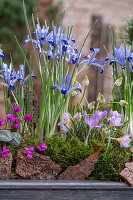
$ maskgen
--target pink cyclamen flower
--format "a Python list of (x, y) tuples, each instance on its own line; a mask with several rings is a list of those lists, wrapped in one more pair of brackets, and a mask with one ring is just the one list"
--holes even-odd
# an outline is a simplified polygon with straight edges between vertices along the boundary
[(12, 122), (16, 124), (19, 124), (20, 123), (20, 119), (17, 117), (13, 117)]
[(36, 147), (40, 150), (38, 151), (46, 151), (44, 150), (48, 148), (47, 147), (45, 143), (44, 143), (41, 145), (40, 145)]
[(27, 114), (24, 116), (25, 123), (26, 122), (30, 122), (32, 120), (32, 116)]
[(10, 150), (5, 148), (7, 147), (3, 147), (3, 151), (1, 152), (0, 152), (2, 155), (1, 154), (2, 158), (3, 158), (7, 156), (8, 156), (9, 151)]
[(131, 139), (128, 137), (131, 137), (131, 135), (127, 135), (123, 136), (120, 142), (121, 149), (123, 147), (129, 148), (127, 147), (131, 147), (130, 146)]
[(13, 115), (11, 114), (7, 114), (6, 118), (12, 121), (13, 119)]
[(27, 156), (28, 158), (32, 158), (32, 152), (30, 152), (34, 150), (34, 147), (30, 147), (28, 148), (23, 148), (28, 152)]
[(14, 108), (15, 112), (20, 112), (21, 111), (21, 107), (19, 106), (15, 106)]
[(16, 130), (20, 129), (20, 125), (19, 124), (15, 124), (14, 128), (18, 129)]
[(7, 123), (3, 121), (3, 118), (1, 118), (0, 123), (0, 127), (4, 125), (5, 124)]

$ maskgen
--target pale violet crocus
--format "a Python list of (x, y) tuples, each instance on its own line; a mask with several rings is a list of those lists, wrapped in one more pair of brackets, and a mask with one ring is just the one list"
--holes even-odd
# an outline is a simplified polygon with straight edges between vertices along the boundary
[(123, 117), (123, 115), (118, 113), (117, 111), (112, 111), (112, 108), (110, 111), (109, 117), (110, 115), (109, 123), (110, 121), (110, 127), (108, 128), (110, 128), (114, 126), (123, 126), (123, 122), (122, 124), (121, 121)]
[(67, 74), (66, 79), (64, 84), (63, 76), (61, 76), (61, 80), (62, 86), (61, 87), (55, 82), (54, 86), (50, 88), (52, 89), (52, 90), (56, 88), (61, 91), (61, 92), (64, 96), (65, 97), (71, 92), (76, 89), (80, 91), (81, 92), (82, 92), (80, 88), (80, 83), (78, 83), (73, 87), (69, 89), (70, 83), (70, 77), (72, 76), (68, 75)]
[(119, 138), (111, 138), (114, 140), (118, 141), (120, 143), (121, 149), (123, 147), (127, 148), (131, 146), (130, 145), (131, 139), (130, 140), (131, 135), (124, 135), (123, 137)]
[(80, 115), (81, 114), (77, 113), (72, 117), (70, 113), (68, 112), (67, 112), (63, 114), (63, 120), (59, 122), (58, 123), (57, 125), (62, 127), (62, 130), (67, 133), (72, 127), (72, 120), (76, 119), (76, 117), (79, 121)]
[(97, 48), (93, 49), (95, 48), (91, 48), (89, 49), (93, 52), (91, 53), (87, 56), (83, 57), (86, 59), (80, 62), (80, 64), (82, 64), (86, 62), (88, 66), (89, 65), (92, 65), (97, 66), (101, 68), (101, 73), (103, 73), (104, 69), (105, 66), (108, 61), (108, 59), (102, 60), (100, 60), (96, 59), (96, 57), (97, 53), (101, 50)]
[(95, 115), (100, 118), (98, 119), (100, 120), (104, 120), (107, 116), (107, 110), (102, 112), (102, 111), (97, 110), (94, 115)]
[(71, 120), (72, 118), (70, 113), (67, 112), (63, 114), (63, 120), (59, 122), (58, 123), (57, 125), (62, 127), (62, 130), (67, 133), (69, 131), (71, 127)]
[(133, 62), (133, 53), (131, 51), (131, 47), (130, 45), (129, 49), (125, 47), (121, 44), (119, 49), (114, 48), (114, 55), (115, 56), (111, 57), (108, 52), (108, 59), (110, 59), (110, 65), (116, 62), (120, 64), (121, 65), (123, 69), (127, 67), (125, 66), (127, 66)]
[(123, 147), (129, 148), (127, 147), (131, 147), (130, 146), (131, 139), (128, 137), (131, 137), (131, 135), (127, 135), (123, 136), (120, 142), (121, 149)]

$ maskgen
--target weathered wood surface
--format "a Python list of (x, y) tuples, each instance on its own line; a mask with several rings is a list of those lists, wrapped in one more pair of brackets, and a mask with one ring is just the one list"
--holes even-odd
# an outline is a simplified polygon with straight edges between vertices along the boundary
[(58, 200), (89, 200), (87, 199), (96, 200), (117, 200), (121, 199), (122, 200), (126, 199), (130, 200), (133, 199), (133, 187), (130, 187), (124, 184), (125, 183), (112, 182), (80, 181), (48, 181), (31, 181), (25, 180), (6, 181), (2, 180), (4, 181), (0, 181), (0, 200), (9, 200), (7, 199), (14, 200), (21, 200), (26, 199), (31, 200), (29, 199), (36, 200), (53, 200), (51, 199)]

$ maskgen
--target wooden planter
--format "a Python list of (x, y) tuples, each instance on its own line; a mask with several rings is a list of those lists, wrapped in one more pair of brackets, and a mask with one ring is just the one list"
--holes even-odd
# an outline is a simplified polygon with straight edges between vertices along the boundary
[(65, 181), (57, 180), (53, 181), (37, 180), (1, 180), (0, 183), (0, 200), (21, 200), (25, 199), (32, 200), (82, 200), (98, 200), (121, 200), (125, 199), (132, 200), (133, 198), (133, 187), (127, 186), (126, 184), (117, 182), (113, 182), (91, 181)]

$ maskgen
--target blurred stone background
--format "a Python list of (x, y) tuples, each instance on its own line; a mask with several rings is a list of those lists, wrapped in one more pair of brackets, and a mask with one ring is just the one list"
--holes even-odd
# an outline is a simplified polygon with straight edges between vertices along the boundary
[[(132, 0), (79, 0), (35, 0), (24, 0), (29, 9), (29, 21), (31, 21), (30, 17), (32, 12), (33, 12), (35, 16), (39, 16), (42, 23), (47, 20), (49, 25), (51, 22), (51, 20), (55, 20), (56, 24), (59, 25), (61, 18), (61, 13), (65, 10), (64, 24), (64, 28), (67, 32), (67, 26), (73, 26), (73, 33), (76, 43), (80, 48), (88, 32), (95, 21), (98, 20), (86, 43), (84, 51), (84, 56), (90, 54), (90, 47), (102, 49), (98, 55), (98, 58), (103, 59), (106, 57), (106, 52), (103, 47), (104, 44), (109, 52), (111, 48), (109, 28), (110, 24), (117, 33), (124, 20), (129, 17), (133, 15), (133, 11)], [(14, 43), (6, 48), (5, 49), (6, 45), (13, 41), (12, 36), (16, 34), (20, 43), (23, 45), (23, 41), (25, 40), (27, 34), (25, 28), (22, 28), (25, 26), (23, 14), (19, 10), (19, 7), (21, 11), (22, 9), (19, 2), (23, 0), (10, 1), (11, 0), (0, 0), (0, 14), (1, 20), (4, 24), (0, 23), (0, 44), (2, 44), (2, 48), (7, 59), (5, 62), (9, 63), (10, 57), (10, 53), (13, 55), (14, 63), (18, 63), (16, 65), (23, 63), (21, 55), (18, 57), (18, 51), (13, 53), (14, 49)], [(83, 79), (86, 73), (90, 81), (90, 83), (87, 89), (86, 94), (87, 98), (90, 102), (96, 99), (98, 93), (101, 92), (105, 97), (108, 101), (111, 97), (111, 90), (113, 85), (112, 76), (112, 67), (107, 65), (103, 74), (100, 73), (100, 69), (94, 66), (90, 66), (78, 77), (78, 81), (82, 82)], [(14, 33), (6, 29), (11, 24), (8, 24), (9, 20), (15, 11), (17, 13), (16, 28), (12, 24), (11, 30), (17, 31)], [(33, 70), (36, 76), (39, 77), (39, 75), (33, 54), (32, 49), (30, 45), (25, 48), (28, 48), (28, 52), (32, 55), (32, 62)], [(41, 94), (40, 82), (39, 78), (34, 82), (34, 87), (39, 99), (40, 99)], [(0, 117), (5, 117), (3, 97), (0, 93)], [(3, 2), (7, 4), (8, 10), (4, 10), (4, 13), (2, 8)], [(120, 42), (118, 33), (117, 36), (117, 49), (119, 46)], [(10, 33), (7, 38), (3, 39), (4, 34), (5, 37), (6, 33)], [(10, 2), (14, 2), (14, 6), (9, 6)], [(3, 86), (0, 85), (0, 91), (2, 91)], [(75, 104), (73, 97), (71, 101)], [(15, 14), (12, 18), (13, 21), (15, 17)], [(4, 23), (2, 19), (6, 19)], [(8, 37), (9, 42), (6, 41)], [(4, 26), (3, 35), (2, 32)], [(15, 62), (16, 58), (17, 62)]]

